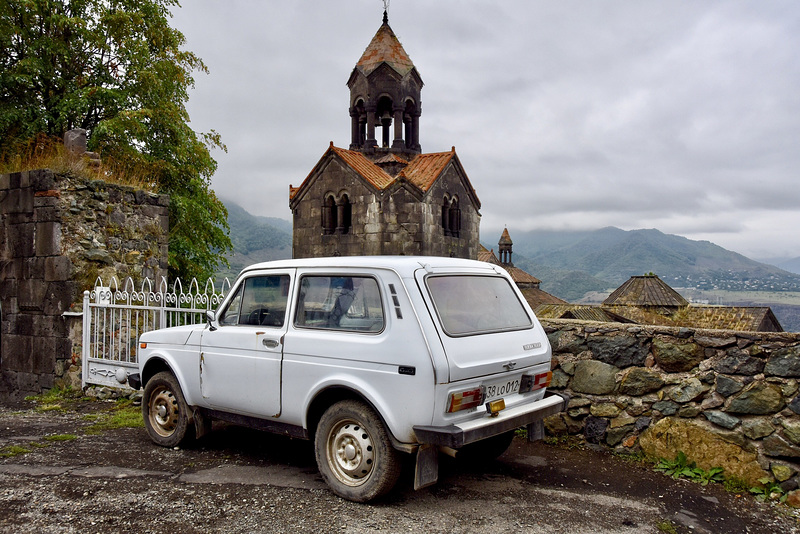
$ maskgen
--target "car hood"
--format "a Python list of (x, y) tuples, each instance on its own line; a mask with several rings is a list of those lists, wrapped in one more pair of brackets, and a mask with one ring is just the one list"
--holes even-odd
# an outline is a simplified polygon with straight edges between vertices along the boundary
[[(190, 340), (193, 338), (192, 334), (198, 334), (206, 328), (206, 325), (188, 325), (155, 330), (144, 333), (140, 336), (140, 342), (145, 342), (149, 344), (163, 344), (184, 345), (190, 343)], [(199, 335), (195, 335), (194, 338), (199, 341)]]

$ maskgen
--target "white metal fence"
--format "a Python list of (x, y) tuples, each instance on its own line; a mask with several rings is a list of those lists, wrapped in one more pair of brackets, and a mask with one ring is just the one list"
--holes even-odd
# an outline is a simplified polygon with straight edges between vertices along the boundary
[(146, 331), (174, 326), (204, 323), (206, 311), (216, 308), (230, 287), (230, 283), (226, 277), (217, 289), (212, 279), (206, 282), (202, 291), (196, 279), (192, 280), (186, 290), (180, 280), (176, 280), (170, 285), (163, 276), (156, 291), (151, 280), (145, 278), (137, 292), (132, 278), (125, 279), (121, 289), (117, 278), (112, 278), (107, 284), (98, 278), (92, 291), (84, 291), (83, 308), (82, 353), (82, 385), (102, 385), (116, 387), (127, 387), (127, 375), (138, 370), (137, 345), (139, 336)]

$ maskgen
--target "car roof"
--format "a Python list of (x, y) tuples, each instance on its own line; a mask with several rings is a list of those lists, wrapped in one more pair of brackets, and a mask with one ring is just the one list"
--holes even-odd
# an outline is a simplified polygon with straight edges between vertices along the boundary
[(375, 268), (397, 271), (401, 276), (412, 276), (415, 271), (421, 268), (426, 268), (433, 271), (461, 270), (490, 272), (503, 272), (491, 264), (475, 260), (432, 256), (390, 256), (356, 256), (305, 258), (273, 261), (254, 264), (244, 268), (241, 274), (257, 270), (268, 269), (293, 268)]

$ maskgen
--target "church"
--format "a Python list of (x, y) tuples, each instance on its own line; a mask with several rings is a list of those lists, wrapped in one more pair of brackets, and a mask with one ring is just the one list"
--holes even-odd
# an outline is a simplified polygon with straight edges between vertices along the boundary
[(480, 201), (453, 147), (450, 151), (424, 154), (420, 142), (420, 127), (422, 78), (388, 23), (388, 16), (384, 10), (382, 24), (355, 66), (348, 80), (351, 142), (347, 149), (330, 145), (299, 187), (290, 186), (289, 203), (293, 219), (293, 258), (312, 257), (366, 255), (433, 255), (475, 259), (479, 253)]

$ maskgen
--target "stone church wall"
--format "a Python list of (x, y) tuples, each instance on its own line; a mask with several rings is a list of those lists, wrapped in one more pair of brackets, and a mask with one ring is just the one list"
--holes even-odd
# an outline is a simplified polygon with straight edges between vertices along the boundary
[(571, 395), (568, 411), (544, 422), (549, 433), (581, 435), (589, 442), (628, 452), (641, 450), (652, 457), (673, 460), (681, 450), (701, 468), (724, 467), (726, 476), (739, 478), (756, 487), (759, 478), (772, 475), (788, 491), (798, 489), (800, 465), (800, 334), (746, 332), (585, 322), (564, 319), (541, 321), (553, 348), (553, 389)]
[[(454, 168), (450, 166), (426, 195), (421, 195), (419, 190), (407, 184), (395, 185), (379, 192), (365, 184), (363, 180), (337, 161), (333, 160), (319, 172), (325, 176), (325, 180), (316, 180), (305, 194), (305, 200), (299, 203), (293, 215), (293, 254), (294, 258), (311, 257), (365, 255), (426, 255), (477, 258), (479, 243), (479, 215), (473, 208), (463, 184)], [(352, 206), (351, 227), (348, 233), (324, 234), (322, 226), (322, 201), (329, 193), (338, 198), (343, 192), (347, 193)], [(445, 195), (458, 197), (463, 207), (461, 231), (458, 237), (444, 235), (441, 220), (442, 201)]]
[(107, 282), (111, 276), (140, 278), (147, 276), (156, 279), (167, 274), (168, 228), (168, 197), (136, 190), (132, 188), (56, 174), (47, 169), (0, 175), (0, 255), (2, 320), (0, 324), (0, 396), (23, 397), (52, 387), (66, 376), (70, 368), (80, 364), (79, 330), (69, 316), (80, 310), (83, 291), (92, 287), (98, 276)]

